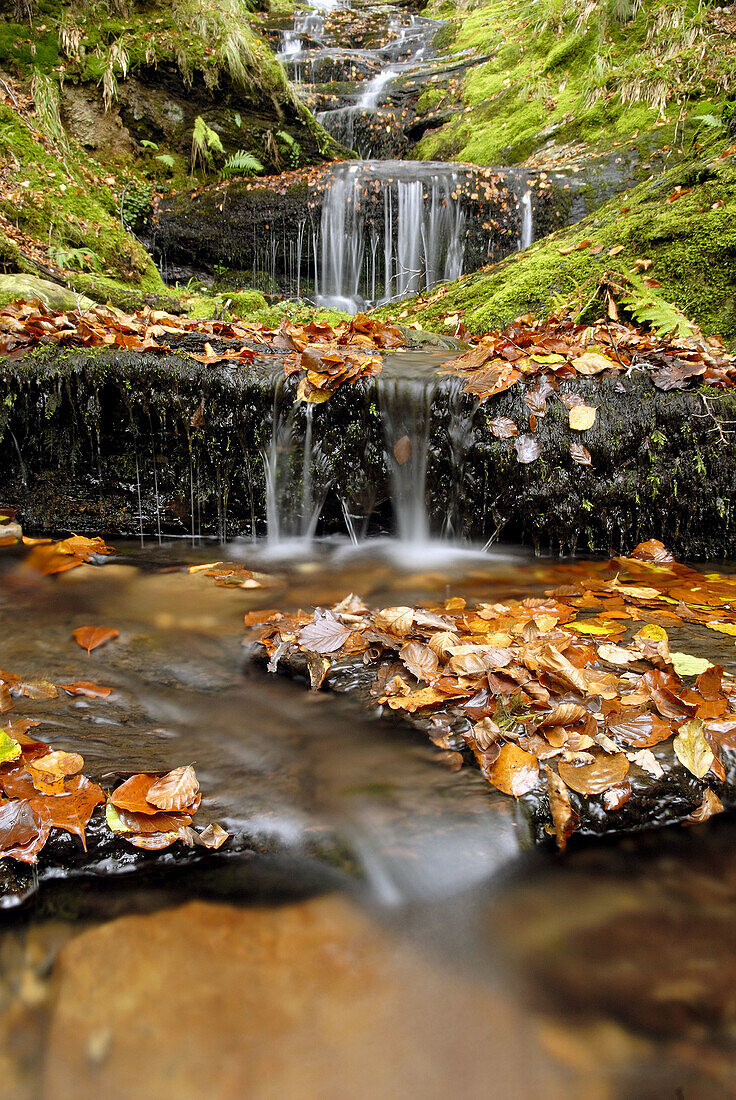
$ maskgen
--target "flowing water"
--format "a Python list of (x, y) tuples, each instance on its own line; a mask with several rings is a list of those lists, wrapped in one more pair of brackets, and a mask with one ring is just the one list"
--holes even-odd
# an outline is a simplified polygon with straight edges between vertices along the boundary
[(424, 291), (505, 254), (515, 246), (526, 247), (533, 241), (534, 206), (528, 179), (512, 169), (501, 180), (489, 170), (461, 164), (429, 163), (395, 159), (409, 148), (403, 133), (404, 81), (430, 80), (438, 60), (433, 44), (444, 23), (428, 18), (371, 5), (329, 4), (295, 14), (293, 26), (281, 33), (279, 57), (311, 107), (321, 106), (315, 117), (348, 150), (353, 150), (362, 159), (335, 166), (327, 179), (312, 243), (314, 274), (310, 275), (309, 236), (305, 248), (304, 226), (300, 224), (298, 246), (288, 252), (288, 288), (309, 277), (318, 304), (350, 312)]
[[(260, 607), (327, 605), (355, 590), (375, 605), (437, 601), (451, 594), (494, 601), (571, 580), (581, 564), (544, 561), (515, 550), (489, 555), (438, 547), (424, 558), (410, 545), (379, 542), (358, 548), (334, 540), (277, 560), (268, 546), (122, 546), (106, 563), (45, 579), (29, 572), (12, 549), (0, 559), (5, 668), (59, 682), (88, 679), (115, 687), (111, 699), (21, 700), (14, 714), (39, 718), (42, 735), (54, 745), (82, 752), (91, 776), (195, 761), (203, 792), (202, 823), (216, 819), (232, 834), (227, 846), (195, 867), (162, 862), (148, 876), (134, 875), (124, 845), (87, 880), (46, 881), (24, 917), (7, 910), (0, 942), (0, 1045), (12, 1096), (153, 1095), (273, 1096), (279, 1084), (289, 1097), (411, 1094), (413, 1079), (430, 1098), (454, 1095), (459, 1083), (468, 1095), (559, 1096), (727, 1096), (735, 1072), (732, 925), (736, 915), (734, 824), (717, 820), (704, 827), (573, 848), (564, 858), (523, 852), (513, 812), (492, 811), (484, 779), (414, 731), (388, 724), (350, 702), (265, 673), (241, 646), (243, 612)], [(218, 558), (240, 561), (261, 573), (265, 588), (226, 588), (185, 567)], [(115, 624), (121, 638), (87, 656), (69, 637), (83, 623)], [(406, 430), (399, 387), (384, 407), (387, 440)], [(106, 1005), (98, 1004), (102, 976), (112, 982)]]

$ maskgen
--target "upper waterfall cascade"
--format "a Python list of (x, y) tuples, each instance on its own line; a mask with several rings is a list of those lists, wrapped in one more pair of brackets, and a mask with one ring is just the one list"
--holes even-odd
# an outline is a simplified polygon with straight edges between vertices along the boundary
[(363, 159), (335, 166), (325, 188), (319, 216), (305, 242), (302, 224), (296, 251), (290, 241), (289, 291), (300, 293), (306, 280), (313, 284), (315, 300), (321, 305), (355, 312), (361, 308), (423, 291), (526, 245), (533, 239), (533, 208), (527, 180), (514, 172), (505, 182), (509, 192), (475, 183), (478, 169), (465, 165), (396, 160), (404, 145), (399, 92), (402, 78), (430, 77), (435, 56), (434, 43), (443, 23), (424, 17), (378, 7), (357, 9), (334, 0), (319, 0), (308, 9), (296, 13), (292, 27), (281, 31), (279, 58), (322, 125), (347, 148)]

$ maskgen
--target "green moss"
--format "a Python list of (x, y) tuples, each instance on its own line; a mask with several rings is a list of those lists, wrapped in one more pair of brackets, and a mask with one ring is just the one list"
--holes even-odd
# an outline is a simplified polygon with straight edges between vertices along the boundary
[[(734, 65), (727, 35), (715, 28), (710, 11), (691, 0), (683, 6), (676, 0), (647, 0), (626, 14), (607, 0), (599, 0), (583, 8), (580, 4), (561, 5), (558, 0), (522, 0), (511, 7), (502, 0), (456, 0), (455, 4), (431, 3), (426, 14), (451, 18), (457, 32), (451, 49), (492, 55), (491, 60), (468, 71), (461, 92), (466, 111), (423, 138), (416, 153), (423, 160), (450, 154), (464, 160), (490, 164), (522, 160), (554, 138), (556, 143), (585, 143), (595, 148), (609, 144), (611, 139), (640, 140), (645, 133), (654, 147), (671, 145), (682, 111), (718, 113)], [(678, 142), (684, 146), (682, 128), (677, 127)], [(663, 114), (668, 125), (657, 126)]]

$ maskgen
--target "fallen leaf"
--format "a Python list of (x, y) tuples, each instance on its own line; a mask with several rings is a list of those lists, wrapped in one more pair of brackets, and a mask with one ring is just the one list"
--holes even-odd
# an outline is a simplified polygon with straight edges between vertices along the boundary
[(22, 748), (19, 742), (12, 737), (3, 729), (0, 732), (0, 765), (17, 759), (21, 754)]
[(591, 466), (592, 462), (591, 454), (585, 446), (579, 443), (573, 442), (570, 445), (570, 453), (573, 460), (578, 464)]
[(46, 842), (50, 831), (50, 821), (48, 813), (39, 807), (33, 807), (27, 800), (12, 800), (0, 804), (0, 858), (11, 858), (17, 861), (32, 864), (36, 863), (38, 854)]
[(561, 851), (565, 849), (568, 839), (579, 823), (577, 815), (571, 805), (569, 794), (565, 783), (549, 765), (544, 765), (546, 783), (551, 815), (558, 847)]
[(411, 441), (408, 435), (403, 435), (395, 444), (393, 450), (394, 457), (398, 465), (403, 466), (409, 459), (411, 455)]
[(537, 784), (539, 780), (539, 763), (536, 756), (523, 750), (518, 746), (512, 743), (507, 743), (501, 747), (499, 755), (492, 767), (488, 777), (493, 785), (499, 790), (506, 794), (517, 798), (531, 791)]
[(298, 635), (299, 646), (323, 654), (336, 652), (343, 647), (351, 633), (351, 629), (345, 626), (330, 612), (322, 612), (316, 611), (313, 621), (301, 629)]
[(529, 434), (524, 434), (517, 437), (514, 442), (514, 446), (516, 450), (518, 462), (521, 464), (529, 464), (535, 461), (539, 458), (541, 451), (540, 445), (536, 436)]
[(439, 659), (437, 655), (428, 645), (418, 642), (409, 642), (404, 645), (399, 652), (399, 656), (410, 673), (415, 676), (417, 680), (429, 682), (439, 667)]
[(683, 820), (683, 824), (698, 824), (706, 821), (716, 814), (723, 812), (725, 808), (721, 800), (713, 791), (708, 788), (705, 792), (702, 802), (690, 815)]
[(681, 726), (679, 731), (673, 742), (673, 747), (675, 754), (682, 765), (689, 771), (698, 778), (703, 778), (709, 770), (715, 759), (714, 755), (705, 737), (703, 721), (696, 719), (692, 719)]
[(597, 408), (583, 404), (578, 404), (569, 409), (569, 428), (579, 431), (589, 430), (594, 425), (597, 414)]
[(414, 619), (414, 610), (409, 607), (390, 607), (376, 613), (374, 617), (374, 624), (377, 629), (403, 638), (411, 632)]
[(499, 417), (489, 421), (488, 426), (492, 434), (499, 439), (506, 439), (514, 437), (518, 434), (518, 428), (515, 422), (507, 417)]
[(583, 795), (592, 795), (601, 794), (609, 788), (622, 782), (629, 770), (629, 762), (624, 753), (613, 755), (599, 755), (593, 763), (577, 766), (561, 761), (558, 766), (558, 773), (568, 787)]
[(84, 681), (80, 681), (72, 684), (66, 684), (58, 685), (65, 691), (74, 696), (79, 695), (92, 698), (106, 698), (113, 692), (114, 688), (93, 684), (95, 683)]
[(87, 650), (88, 654), (94, 649), (118, 637), (120, 632), (115, 628), (84, 626), (74, 630), (73, 635), (78, 645), (82, 648)]
[(199, 790), (199, 785), (193, 765), (186, 765), (175, 769), (155, 781), (148, 790), (146, 796), (147, 801), (160, 809), (168, 811), (176, 811), (186, 809), (191, 805)]

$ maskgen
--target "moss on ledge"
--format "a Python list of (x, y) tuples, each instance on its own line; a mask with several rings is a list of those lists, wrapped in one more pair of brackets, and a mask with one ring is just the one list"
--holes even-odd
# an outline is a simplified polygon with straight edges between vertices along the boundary
[(525, 251), (434, 291), (431, 295), (376, 311), (382, 316), (420, 321), (423, 326), (443, 331), (445, 318), (459, 314), (471, 332), (480, 333), (510, 323), (514, 318), (528, 312), (545, 316), (564, 300), (584, 302), (597, 278), (612, 271), (628, 275), (637, 271), (656, 282), (656, 292), (673, 303), (708, 334), (721, 334), (732, 345), (736, 344), (736, 158), (731, 154), (678, 166), (656, 180), (639, 185), (627, 195), (613, 199), (579, 224), (556, 232)]

